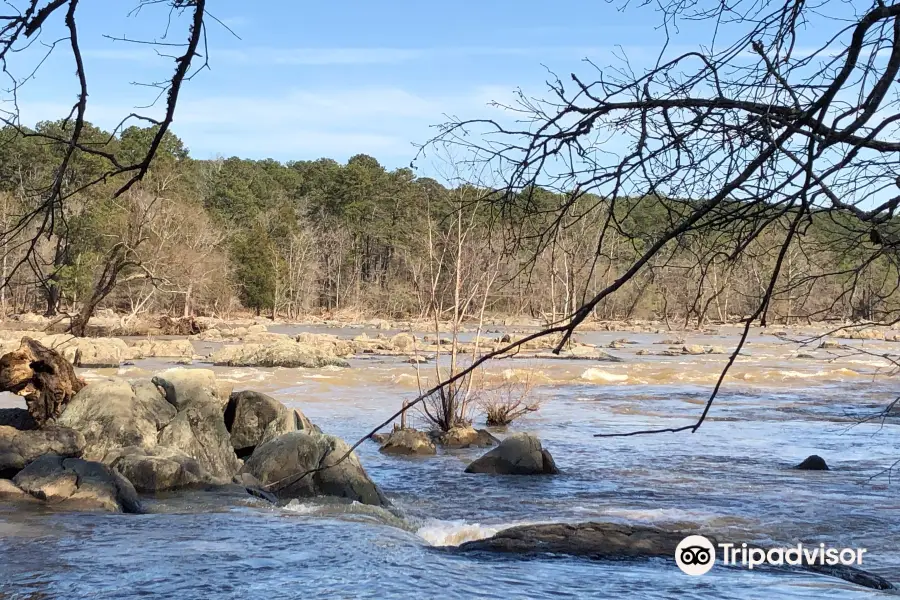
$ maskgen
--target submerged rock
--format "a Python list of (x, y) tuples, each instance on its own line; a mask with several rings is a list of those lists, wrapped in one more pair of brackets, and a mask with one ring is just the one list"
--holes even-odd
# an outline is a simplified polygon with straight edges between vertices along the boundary
[(555, 474), (559, 472), (549, 451), (543, 449), (539, 439), (526, 433), (520, 433), (511, 436), (502, 441), (498, 447), (493, 449), (473, 462), (466, 468), (465, 473), (471, 473), (526, 475)]
[(817, 455), (811, 455), (805, 459), (799, 464), (794, 467), (795, 469), (802, 470), (830, 470), (825, 460), (821, 457)]
[(85, 447), (85, 437), (77, 431), (63, 427), (50, 427), (40, 430), (30, 430), (24, 431), (6, 426), (0, 426), (0, 477), (8, 478), (13, 476), (33, 461), (44, 455), (51, 454), (66, 457), (80, 457)]
[(65, 458), (54, 455), (45, 455), (31, 463), (14, 477), (13, 482), (21, 489), (34, 497), (53, 505), (58, 505), (68, 509), (137, 513), (141, 511), (141, 505), (136, 492), (131, 483), (113, 469), (101, 463), (75, 458)]
[(303, 431), (297, 431), (283, 435), (261, 445), (257, 448), (240, 471), (254, 476), (272, 492), (281, 499), (326, 496), (341, 497), (367, 504), (382, 506), (388, 504), (387, 500), (368, 476), (353, 452), (343, 462), (338, 461), (351, 450), (345, 441), (333, 436)]
[(555, 523), (518, 526), (503, 530), (489, 538), (466, 542), (458, 548), (463, 551), (487, 551), (524, 554), (549, 553), (602, 558), (624, 558), (660, 556), (673, 557), (677, 545), (685, 536), (685, 532), (669, 531), (650, 526), (629, 525), (609, 523), (588, 522), (575, 524)]
[(389, 434), (387, 438), (383, 441), (380, 451), (385, 454), (404, 455), (433, 455), (437, 452), (435, 445), (426, 433), (412, 429), (398, 429)]

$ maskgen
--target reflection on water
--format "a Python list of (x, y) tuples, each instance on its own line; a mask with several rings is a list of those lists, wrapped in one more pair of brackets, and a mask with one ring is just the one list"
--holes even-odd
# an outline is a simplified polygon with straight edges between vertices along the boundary
[[(176, 494), (150, 503), (155, 513), (137, 516), (34, 512), (0, 507), (0, 597), (122, 598), (149, 595), (219, 598), (373, 597), (382, 598), (541, 598), (560, 597), (720, 598), (773, 596), (779, 598), (874, 597), (881, 594), (821, 576), (718, 569), (698, 580), (687, 577), (665, 560), (598, 562), (563, 557), (531, 559), (461, 554), (446, 547), (488, 535), (515, 523), (598, 520), (646, 523), (717, 533), (718, 538), (867, 547), (866, 568), (900, 582), (900, 556), (894, 542), (900, 535), (900, 495), (884, 476), (869, 480), (900, 456), (896, 419), (856, 424), (895, 398), (897, 388), (878, 357), (837, 357), (815, 349), (813, 359), (796, 359), (796, 348), (772, 338), (754, 338), (698, 434), (595, 438), (594, 434), (684, 425), (696, 417), (727, 355), (635, 356), (639, 349), (659, 350), (658, 335), (631, 335), (639, 343), (613, 352), (626, 359), (623, 363), (516, 359), (491, 366), (494, 378), (509, 378), (515, 370), (535, 371), (542, 408), (509, 429), (535, 432), (552, 452), (563, 473), (555, 477), (496, 477), (463, 474), (463, 468), (482, 450), (461, 450), (419, 460), (382, 456), (371, 442), (360, 447), (360, 460), (395, 503), (394, 512), (325, 502), (292, 502), (278, 510), (247, 498)], [(258, 389), (302, 410), (324, 430), (353, 441), (416, 392), (418, 379), (434, 375), (432, 366), (412, 367), (392, 357), (352, 360), (352, 368), (315, 371), (276, 369), (216, 369), (239, 389)], [(799, 472), (789, 468), (812, 453), (824, 455), (832, 472)], [(154, 363), (140, 363), (123, 374), (135, 378), (158, 367)], [(587, 341), (605, 343), (623, 334), (597, 334)], [(728, 347), (734, 337), (695, 340)]]

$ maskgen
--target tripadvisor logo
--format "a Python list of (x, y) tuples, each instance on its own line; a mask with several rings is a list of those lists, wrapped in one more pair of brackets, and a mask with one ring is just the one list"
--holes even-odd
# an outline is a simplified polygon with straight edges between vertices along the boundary
[[(837, 548), (827, 546), (823, 543), (813, 546), (806, 546), (801, 543), (791, 547), (762, 548), (749, 546), (745, 543), (739, 545), (732, 543), (717, 543), (722, 564), (728, 566), (741, 566), (751, 569), (763, 565), (781, 566), (786, 565), (825, 565), (829, 566), (842, 565), (861, 565), (863, 555), (868, 551), (864, 548)], [(716, 562), (716, 546), (708, 538), (698, 535), (692, 535), (683, 539), (677, 546), (675, 552), (675, 561), (679, 568), (688, 575), (699, 576), (708, 572)]]
[(710, 540), (703, 536), (697, 535), (692, 535), (683, 539), (676, 548), (675, 553), (675, 559), (678, 566), (684, 573), (694, 576), (699, 576), (708, 572), (713, 566), (715, 562), (715, 548)]

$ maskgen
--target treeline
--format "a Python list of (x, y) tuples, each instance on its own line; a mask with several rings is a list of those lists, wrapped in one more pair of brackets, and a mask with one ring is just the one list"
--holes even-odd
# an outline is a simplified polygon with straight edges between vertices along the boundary
[[(523, 191), (520, 202), (485, 201), (485, 191), (469, 186), (446, 187), (409, 169), (386, 170), (373, 156), (356, 155), (344, 165), (330, 159), (289, 162), (239, 159), (194, 160), (177, 137), (168, 133), (144, 181), (116, 198), (121, 178), (100, 178), (113, 156), (125, 163), (145, 150), (155, 130), (131, 127), (114, 136), (88, 124), (82, 137), (86, 149), (77, 151), (57, 178), (65, 147), (53, 141), (70, 124), (44, 121), (31, 130), (4, 129), (0, 134), (0, 226), (3, 230), (0, 305), (5, 314), (35, 310), (50, 315), (107, 307), (130, 316), (151, 313), (228, 316), (245, 309), (290, 320), (313, 314), (427, 318), (486, 313), (529, 316), (551, 321), (578, 307), (584, 297), (614, 283), (688, 204), (657, 198), (606, 200), (589, 194), (578, 199), (579, 208), (556, 220), (564, 196), (539, 189)], [(735, 320), (752, 312), (765, 292), (790, 215), (756, 215), (751, 219), (711, 221), (699, 231), (685, 233), (620, 290), (596, 306), (597, 319), (652, 318), (677, 324)], [(877, 244), (864, 226), (823, 217), (808, 225), (801, 239), (788, 250), (769, 315), (776, 320), (878, 318), (896, 307), (897, 268), (891, 255), (868, 260)], [(50, 208), (53, 233), (36, 236), (48, 222), (37, 215), (49, 185), (64, 185), (65, 205)], [(741, 246), (753, 222), (764, 223), (751, 243)]]

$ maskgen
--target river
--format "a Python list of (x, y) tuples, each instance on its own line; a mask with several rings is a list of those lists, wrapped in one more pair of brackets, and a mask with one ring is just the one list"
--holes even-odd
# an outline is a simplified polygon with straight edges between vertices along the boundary
[[(893, 346), (883, 342), (851, 342), (874, 355), (812, 349), (812, 358), (796, 358), (796, 345), (754, 334), (699, 432), (597, 439), (593, 434), (685, 425), (698, 415), (728, 355), (640, 356), (638, 350), (660, 351), (661, 334), (585, 333), (582, 340), (603, 345), (623, 336), (637, 343), (612, 351), (626, 360), (618, 364), (577, 360), (511, 359), (489, 365), (495, 377), (510, 376), (508, 369), (533, 372), (542, 409), (519, 420), (505, 432), (527, 431), (538, 435), (563, 472), (557, 476), (532, 477), (464, 475), (465, 465), (484, 450), (468, 449), (415, 459), (383, 456), (370, 441), (359, 449), (360, 461), (393, 502), (395, 512), (309, 500), (277, 508), (252, 498), (193, 492), (147, 499), (148, 515), (116, 515), (15, 509), (0, 503), (0, 598), (127, 598), (151, 596), (194, 598), (605, 598), (871, 598), (885, 594), (819, 575), (717, 567), (702, 577), (684, 576), (669, 559), (599, 562), (568, 557), (522, 558), (453, 552), (452, 546), (521, 523), (601, 520), (715, 531), (719, 537), (789, 545), (798, 543), (867, 548), (863, 568), (900, 583), (900, 485), (882, 471), (900, 457), (899, 417), (859, 423), (898, 396), (888, 362), (876, 355)], [(417, 392), (415, 368), (397, 357), (353, 358), (350, 369), (214, 369), (237, 388), (261, 390), (302, 411), (325, 431), (353, 442)], [(790, 468), (812, 453), (824, 456), (833, 470), (825, 472), (798, 471)], [(722, 330), (718, 335), (689, 337), (687, 342), (735, 347), (736, 330)], [(126, 377), (144, 376), (165, 365), (145, 360), (119, 370)], [(114, 370), (83, 371), (87, 378), (113, 374)]]

